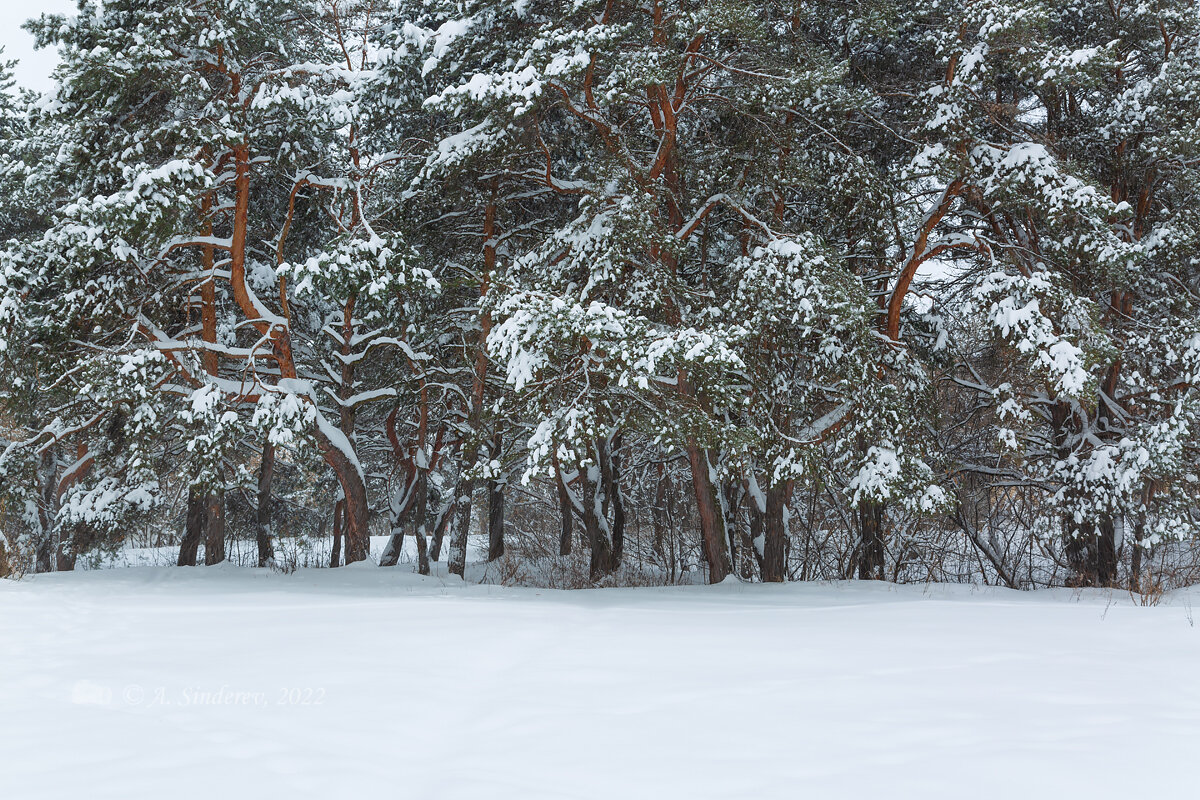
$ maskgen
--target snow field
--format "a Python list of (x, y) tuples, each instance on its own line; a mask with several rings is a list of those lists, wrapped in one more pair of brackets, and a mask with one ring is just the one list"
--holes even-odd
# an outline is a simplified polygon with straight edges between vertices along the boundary
[(710, 798), (1186, 796), (1195, 783), (1194, 748), (1200, 734), (1200, 633), (1192, 625), (1192, 593), (1171, 594), (1157, 607), (1139, 607), (1121, 594), (850, 584), (690, 587), (562, 592), (475, 585), (365, 566), (285, 574), (237, 568), (138, 568), (44, 575), (0, 584), (0, 796), (15, 798)]

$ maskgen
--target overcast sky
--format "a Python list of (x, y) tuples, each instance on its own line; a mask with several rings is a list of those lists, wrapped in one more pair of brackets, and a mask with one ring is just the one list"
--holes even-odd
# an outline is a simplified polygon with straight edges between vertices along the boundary
[(32, 37), (19, 26), (27, 19), (45, 13), (70, 13), (75, 11), (77, 6), (74, 0), (0, 0), (0, 45), (4, 46), (6, 59), (19, 59), (16, 75), (19, 85), (39, 91), (47, 91), (51, 85), (49, 74), (58, 61), (55, 51), (34, 51)]

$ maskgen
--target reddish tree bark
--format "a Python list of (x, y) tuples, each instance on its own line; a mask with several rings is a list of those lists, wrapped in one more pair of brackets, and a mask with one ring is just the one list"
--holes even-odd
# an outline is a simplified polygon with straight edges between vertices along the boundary
[(726, 536), (726, 527), (715, 484), (710, 480), (708, 454), (695, 444), (689, 444), (686, 449), (691, 470), (693, 487), (701, 529), (702, 548), (709, 570), (709, 583), (720, 583), (731, 573), (731, 565)]

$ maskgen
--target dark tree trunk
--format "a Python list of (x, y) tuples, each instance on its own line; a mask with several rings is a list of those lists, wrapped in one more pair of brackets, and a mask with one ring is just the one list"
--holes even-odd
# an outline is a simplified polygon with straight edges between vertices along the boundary
[(691, 468), (693, 487), (700, 524), (703, 552), (709, 568), (709, 583), (720, 583), (731, 573), (731, 568), (724, 517), (715, 486), (709, 474), (709, 461), (707, 453), (694, 443), (688, 443), (687, 454)]
[(783, 582), (787, 579), (786, 558), (787, 535), (785, 523), (786, 504), (791, 494), (792, 484), (788, 483), (768, 489), (766, 493), (766, 510), (763, 516), (763, 555), (760, 563), (763, 582)]
[(334, 508), (333, 531), (333, 537), (329, 567), (336, 568), (341, 565), (342, 542), (343, 536), (344, 500), (338, 500), (335, 504)]
[(621, 477), (620, 464), (620, 458), (617, 452), (619, 442), (614, 442), (613, 451), (611, 455), (610, 485), (607, 492), (610, 499), (613, 513), (612, 533), (614, 565), (619, 566), (623, 558), (626, 520), (624, 511), (623, 498), (620, 482)]
[[(504, 478), (495, 478), (487, 482), (488, 506), (487, 530), (488, 534), (488, 562), (494, 561), (504, 555), (505, 487)], [(500, 438), (496, 437), (492, 442), (491, 456), (494, 461), (498, 461), (502, 455)]]
[(435, 521), (429, 552), (430, 561), (439, 562), (446, 531), (453, 517), (454, 503), (452, 499), (443, 504)]
[[(468, 479), (462, 482), (452, 513), (453, 517), (448, 568), (449, 572), (464, 578), (468, 541), (472, 512), (473, 495), (476, 487), (476, 480)], [(473, 464), (465, 465), (464, 470), (469, 469)]]
[(1143, 548), (1141, 543), (1144, 536), (1144, 526), (1140, 521), (1138, 526), (1135, 530), (1135, 541), (1132, 549), (1131, 558), (1130, 583), (1132, 591), (1137, 592), (1141, 592), (1141, 572), (1142, 566)]
[(1104, 518), (1097, 523), (1077, 524), (1072, 516), (1067, 515), (1063, 526), (1067, 529), (1065, 551), (1069, 566), (1074, 570), (1077, 585), (1107, 587), (1113, 585), (1117, 574), (1117, 564), (1115, 542), (1115, 526), (1111, 517)]
[(664, 542), (667, 530), (667, 496), (668, 482), (663, 463), (659, 463), (657, 467), (657, 479), (654, 505), (652, 513), (653, 539), (653, 551), (656, 557), (661, 561), (665, 555)]
[(44, 530), (41, 531), (36, 550), (36, 555), (35, 572), (40, 573), (44, 573), (52, 571), (52, 560), (53, 544), (49, 533)]
[(390, 504), (389, 519), (389, 538), (378, 564), (383, 567), (391, 567), (396, 566), (402, 553), (405, 533), (404, 527), (412, 499), (411, 494), (416, 491), (416, 486), (409, 484), (407, 474), (404, 478), (403, 495), (398, 488), (394, 493)]
[(679, 538), (677, 534), (676, 522), (679, 516), (677, 503), (682, 499), (676, 495), (675, 486), (671, 485), (668, 490), (666, 516), (667, 528), (666, 551), (665, 555), (669, 568), (669, 576), (672, 583), (674, 583), (680, 566), (679, 549)]
[(270, 528), (271, 524), (271, 489), (275, 459), (275, 446), (267, 439), (263, 446), (258, 485), (256, 516), (256, 534), (258, 554), (258, 567), (265, 567), (271, 564), (275, 558)]
[[(95, 541), (94, 531), (84, 523), (77, 523), (68, 537), (60, 531), (57, 538), (56, 557), (56, 571), (71, 571), (75, 569), (80, 542), (86, 543)], [(91, 468), (91, 461), (87, 445), (81, 443), (77, 446), (76, 461), (59, 481), (55, 490), (54, 500), (55, 516), (61, 507), (61, 498), (68, 488), (89, 472)]]
[[(1080, 584), (1107, 587), (1114, 585), (1117, 577), (1115, 522), (1112, 516), (1105, 514), (1095, 520), (1085, 520), (1081, 525), (1072, 519), (1067, 520), (1068, 542), (1067, 552), (1069, 560), (1076, 572)], [(1120, 360), (1111, 364), (1100, 387), (1101, 395), (1111, 398), (1116, 398), (1122, 365)], [(1119, 429), (1119, 424), (1113, 418), (1113, 410), (1109, 401), (1098, 403), (1096, 424), (1100, 431)], [(1114, 311), (1126, 304), (1125, 313), (1131, 310), (1131, 299), (1127, 296), (1121, 301), (1114, 294), (1113, 303)], [(1064, 422), (1068, 422), (1077, 428), (1077, 414), (1064, 414)], [(1068, 433), (1061, 438), (1062, 445), (1069, 441)]]
[(188, 498), (185, 531), (181, 544), (177, 562), (178, 566), (197, 566), (199, 544), (203, 540), (206, 509), (206, 499), (204, 493), (192, 486), (189, 490)]
[(740, 483), (733, 480), (727, 480), (721, 488), (719, 496), (724, 500), (724, 515), (726, 527), (726, 538), (730, 556), (731, 574), (740, 575), (742, 568), (742, 560), (748, 558), (747, 554), (739, 552), (740, 539), (744, 538), (738, 519), (738, 513), (742, 500)]
[(39, 487), (38, 522), (40, 530), (36, 550), (36, 572), (43, 573), (52, 571), (56, 551), (55, 534), (57, 512), (58, 460), (56, 447), (48, 447), (43, 451), (39, 473), (41, 483)]
[[(73, 571), (76, 564), (77, 553), (72, 542), (62, 535), (60, 531), (55, 554), (56, 567), (56, 571)], [(76, 533), (81, 529), (76, 527)]]
[(1097, 532), (1095, 573), (1098, 585), (1107, 587), (1115, 584), (1117, 577), (1117, 566), (1115, 524), (1112, 517), (1106, 517), (1098, 527)]
[(488, 486), (488, 519), (487, 524), (489, 548), (488, 553), (488, 562), (493, 561), (504, 555), (504, 518), (505, 512), (504, 505), (505, 501), (503, 483), (489, 481)]
[(415, 510), (413, 520), (413, 530), (417, 549), (418, 563), (418, 572), (422, 575), (429, 575), (430, 571), (427, 544), (428, 484), (428, 471), (423, 469), (419, 473), (415, 489), (417, 493)]
[(611, 545), (613, 568), (619, 567), (624, 543), (624, 513), (621, 501), (619, 482), (619, 462), (616, 452), (619, 445), (619, 437), (615, 437), (611, 440), (601, 440), (596, 443), (595, 456), (599, 468), (600, 484), (598, 488), (601, 499), (597, 512), (603, 522), (607, 522), (610, 510), (612, 514), (612, 522), (609, 531), (609, 540)]
[(885, 554), (883, 532), (884, 504), (876, 501), (862, 501), (858, 508), (860, 531), (859, 580), (884, 580)]
[(764, 527), (765, 509), (759, 510), (757, 499), (751, 504), (749, 532), (750, 545), (762, 579), (766, 581), (766, 571), (764, 563), (765, 538)]
[(569, 491), (563, 480), (562, 474), (556, 463), (555, 467), (556, 485), (561, 518), (561, 524), (559, 544), (559, 556), (570, 556), (572, 548), (573, 524), (573, 505), (570, 498)]
[(504, 484), (496, 481), (488, 481), (487, 486), (487, 561), (493, 561), (504, 555)]
[(392, 567), (396, 566), (402, 553), (404, 536), (403, 521), (393, 514), (390, 520), (390, 529), (389, 538), (379, 561), (379, 567)]
[(1142, 591), (1141, 577), (1143, 554), (1143, 542), (1145, 537), (1146, 519), (1146, 510), (1149, 506), (1154, 492), (1153, 484), (1148, 483), (1143, 490), (1141, 508), (1135, 515), (1133, 528), (1134, 538), (1131, 555), (1130, 583), (1132, 591), (1137, 592)]
[(224, 497), (223, 491), (214, 491), (208, 493), (206, 500), (205, 529), (205, 565), (215, 565), (226, 560), (225, 545), (225, 530)]
[(417, 550), (418, 562), (418, 573), (422, 575), (430, 575), (430, 563), (426, 535), (424, 526), (417, 526), (415, 533), (415, 538)]
[(761, 558), (755, 549), (753, 540), (754, 534), (753, 527), (756, 514), (752, 508), (750, 512), (750, 529), (744, 528), (740, 529), (742, 555), (739, 564), (739, 576), (746, 581), (753, 581), (755, 573), (755, 565), (757, 564), (761, 574)]
[(584, 489), (583, 506), (584, 525), (590, 549), (590, 579), (596, 581), (612, 573), (616, 567), (612, 541), (609, 531), (605, 530), (605, 521), (603, 517), (603, 489), (601, 480), (590, 480), (582, 469), (581, 483)]

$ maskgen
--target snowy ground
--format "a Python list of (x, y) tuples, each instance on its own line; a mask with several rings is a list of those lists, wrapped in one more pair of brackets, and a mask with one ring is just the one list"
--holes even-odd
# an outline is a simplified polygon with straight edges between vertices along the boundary
[(887, 798), (1176, 797), (1195, 791), (1195, 746), (1200, 739), (1200, 631), (1192, 626), (1193, 599), (1200, 614), (1200, 593), (1169, 596), (1156, 608), (1134, 606), (1125, 595), (850, 584), (652, 588), (565, 592), (464, 585), (450, 579), (360, 566), (285, 574), (231, 567), (176, 569), (147, 567), (42, 576), (0, 583), (0, 797), (13, 798), (496, 798)]

